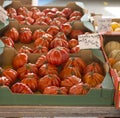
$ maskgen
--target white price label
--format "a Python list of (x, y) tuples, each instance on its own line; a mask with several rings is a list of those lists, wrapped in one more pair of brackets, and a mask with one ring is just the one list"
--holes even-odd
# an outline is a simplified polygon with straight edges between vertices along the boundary
[(90, 34), (78, 35), (78, 38), (80, 49), (100, 49), (101, 45), (100, 40), (100, 35), (97, 33), (92, 33), (94, 34)]
[(98, 32), (106, 32), (111, 31), (111, 24), (112, 20), (109, 18), (101, 18), (103, 19), (99, 19), (98, 22)]
[(3, 23), (5, 23), (8, 18), (7, 13), (4, 9), (4, 7), (3, 9), (0, 5), (0, 21)]

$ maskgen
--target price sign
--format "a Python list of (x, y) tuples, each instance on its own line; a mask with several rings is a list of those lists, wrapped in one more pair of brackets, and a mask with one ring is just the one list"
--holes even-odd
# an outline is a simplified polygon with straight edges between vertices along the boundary
[(8, 18), (7, 13), (4, 9), (4, 7), (3, 9), (0, 5), (0, 21), (3, 23), (5, 23)]
[(80, 49), (100, 49), (101, 45), (100, 40), (100, 35), (97, 33), (92, 33), (94, 34), (90, 34), (78, 35), (78, 38)]
[(112, 20), (108, 18), (102, 18), (104, 19), (99, 19), (98, 22), (98, 32), (106, 32), (111, 31), (111, 24)]

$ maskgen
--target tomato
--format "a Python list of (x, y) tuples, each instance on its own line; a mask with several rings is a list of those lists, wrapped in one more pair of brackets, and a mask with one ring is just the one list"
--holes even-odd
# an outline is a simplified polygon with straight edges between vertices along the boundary
[(6, 36), (2, 36), (0, 39), (1, 40), (2, 40), (5, 45), (12, 47), (14, 47), (14, 43), (12, 39), (11, 38)]
[(25, 84), (18, 82), (14, 84), (13, 84), (11, 88), (11, 90), (13, 93), (17, 93), (28, 94), (33, 94), (32, 90)]
[(40, 45), (38, 46), (33, 49), (33, 53), (46, 54), (48, 52), (48, 48), (44, 46)]
[(33, 50), (29, 47), (23, 45), (18, 51), (18, 53), (33, 53)]
[(18, 21), (24, 21), (25, 17), (22, 15), (18, 15), (14, 18)]
[(5, 85), (10, 87), (11, 84), (10, 79), (9, 80), (6, 76), (2, 76), (1, 78), (0, 76), (0, 86), (1, 86)]
[(17, 71), (11, 68), (6, 68), (8, 69), (4, 69), (4, 72), (3, 70), (2, 75), (8, 78), (11, 84), (12, 83), (13, 84), (17, 79), (18, 75)]
[(45, 15), (51, 18), (52, 19), (54, 19), (56, 17), (56, 13), (50, 12), (49, 12)]
[(54, 48), (48, 51), (47, 55), (46, 53), (46, 58), (48, 62), (54, 65), (59, 65), (64, 63), (67, 62), (68, 58), (69, 60), (69, 50), (67, 48), (63, 47), (58, 47)]
[(46, 64), (47, 59), (46, 61), (46, 56), (45, 55), (41, 55), (36, 61), (35, 63), (38, 68), (41, 67), (45, 62)]
[(53, 36), (55, 36), (59, 31), (59, 27), (55, 26), (50, 26), (47, 30), (46, 32), (52, 35)]
[(34, 19), (30, 17), (25, 17), (24, 21), (29, 23), (31, 26), (34, 22)]
[(17, 16), (17, 12), (15, 8), (11, 7), (6, 9), (8, 17), (12, 18), (13, 19)]
[(21, 67), (28, 62), (28, 55), (24, 53), (18, 53), (13, 59), (12, 64), (15, 69), (19, 69), (17, 68)]
[(56, 66), (49, 63), (46, 63), (42, 65), (39, 69), (39, 76), (42, 77), (48, 74), (54, 74), (58, 75), (58, 70)]
[(76, 46), (78, 45), (78, 40), (76, 39), (72, 39), (68, 41), (69, 47), (71, 49)]
[(68, 91), (65, 87), (60, 87), (52, 86), (48, 86), (50, 87), (46, 87), (43, 92), (43, 94), (53, 94), (51, 95), (55, 94), (53, 95), (59, 94), (66, 95)]
[(54, 41), (53, 39), (50, 44), (50, 48), (54, 48), (58, 46), (64, 47), (68, 48), (68, 42), (65, 40), (61, 38), (56, 37), (55, 39), (54, 37)]
[(71, 27), (70, 23), (65, 23), (61, 25), (60, 30), (61, 31), (65, 33), (67, 35), (69, 35), (70, 34), (72, 30), (72, 25)]
[(61, 22), (63, 24), (67, 22), (67, 19), (66, 18), (61, 16), (62, 17), (57, 17), (52, 20), (57, 20)]
[(79, 16), (74, 16), (68, 19), (70, 20), (67, 21), (72, 22), (76, 20), (80, 20), (82, 18)]
[(59, 87), (60, 85), (60, 81), (61, 81), (59, 77), (55, 74), (49, 74), (47, 75), (46, 75), (38, 80), (38, 90), (42, 92), (43, 92), (46, 87), (51, 86), (55, 86)]
[(23, 7), (19, 7), (17, 10), (17, 14), (20, 15), (22, 15), (26, 17), (31, 17), (32, 16), (32, 12), (27, 9), (26, 7), (22, 6)]
[(57, 36), (57, 38), (61, 38), (65, 40), (67, 40), (67, 38), (64, 32), (59, 32), (55, 35), (55, 39)]
[(32, 73), (27, 73), (29, 74), (25, 75), (21, 81), (21, 83), (23, 83), (27, 85), (33, 92), (37, 90), (38, 84), (38, 78), (36, 74)]
[(33, 34), (32, 36), (32, 40), (34, 40), (34, 41), (38, 38), (42, 36), (44, 33), (45, 35), (45, 31), (41, 29), (36, 29)]
[(86, 84), (82, 83), (79, 83), (73, 86), (69, 89), (69, 94), (76, 95), (85, 95), (89, 92), (90, 88), (90, 86), (89, 85), (85, 83)]
[(18, 75), (20, 80), (22, 80), (25, 74), (26, 75), (28, 73), (33, 73), (38, 74), (38, 69), (36, 65), (37, 64), (28, 63), (26, 64), (21, 67), (17, 69)]
[(42, 37), (37, 38), (34, 42), (34, 47), (36, 47), (40, 45), (44, 46), (48, 48), (49, 48), (49, 43), (48, 38), (44, 35), (40, 36)]
[(5, 36), (10, 37), (14, 42), (18, 41), (19, 37), (19, 33), (18, 30), (14, 27), (13, 27), (5, 33)]
[(32, 31), (29, 29), (31, 28), (23, 27), (19, 29), (21, 30), (20, 31), (19, 40), (23, 43), (30, 43), (32, 40)]
[(70, 14), (70, 18), (76, 16), (74, 17), (79, 16), (81, 18), (82, 17), (82, 13), (79, 11), (74, 11)]
[(78, 45), (74, 46), (76, 47), (71, 48), (70, 53), (78, 53), (80, 50), (80, 46)]
[(64, 13), (66, 17), (66, 18), (70, 18), (69, 17), (73, 11), (71, 8), (64, 8), (62, 11), (62, 13)]

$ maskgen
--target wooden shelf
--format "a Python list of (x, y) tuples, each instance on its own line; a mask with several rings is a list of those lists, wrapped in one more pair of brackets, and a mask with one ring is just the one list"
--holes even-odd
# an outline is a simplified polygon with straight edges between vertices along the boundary
[(116, 110), (115, 107), (107, 107), (109, 106), (101, 107), (82, 107), (70, 106), (72, 107), (68, 106), (0, 106), (0, 117), (76, 117), (80, 116), (89, 117), (87, 116), (92, 117), (120, 117), (120, 110)]

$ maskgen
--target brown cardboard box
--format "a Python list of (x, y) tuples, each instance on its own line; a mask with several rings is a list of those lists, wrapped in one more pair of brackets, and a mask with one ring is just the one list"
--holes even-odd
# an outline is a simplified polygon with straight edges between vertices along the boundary
[(0, 0), (0, 6), (3, 6), (4, 0)]

